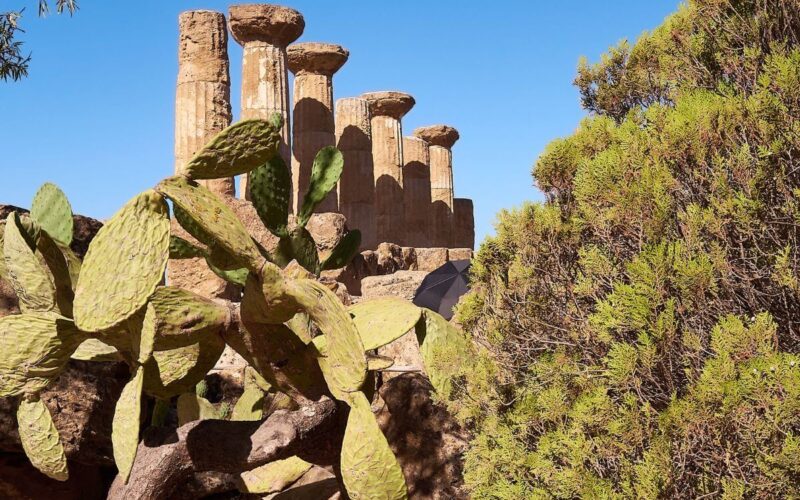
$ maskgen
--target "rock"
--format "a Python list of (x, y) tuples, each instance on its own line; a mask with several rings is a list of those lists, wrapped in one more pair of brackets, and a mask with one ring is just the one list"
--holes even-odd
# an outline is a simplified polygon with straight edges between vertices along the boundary
[[(102, 226), (102, 222), (92, 218), (80, 215), (73, 215), (73, 240), (70, 247), (77, 256), (82, 259), (86, 252), (91, 241)], [(5, 220), (13, 210), (20, 214), (28, 214), (29, 210), (11, 205), (0, 204), (0, 220)]]
[(299, 37), (303, 32), (305, 25), (303, 16), (297, 11), (291, 8), (268, 4), (245, 4), (231, 6), (229, 10), (229, 28), (235, 40), (241, 44), (253, 41), (263, 41), (279, 47), (284, 47)]
[(279, 239), (268, 230), (263, 223), (251, 202), (243, 199), (226, 197), (225, 202), (234, 212), (252, 237), (267, 250), (272, 251), (277, 247)]
[(318, 250), (320, 254), (320, 258), (324, 260), (341, 240), (348, 231), (345, 217), (342, 214), (330, 212), (313, 214), (307, 223), (306, 228), (313, 237), (317, 245)]
[[(411, 330), (399, 338), (388, 344), (378, 348), (378, 354), (393, 359), (395, 367), (415, 369), (422, 373), (425, 371), (419, 344), (414, 330)], [(391, 371), (380, 374), (385, 382), (402, 374), (402, 372), (389, 372)]]
[(334, 475), (329, 471), (324, 468), (318, 466), (314, 466), (287, 488), (280, 492), (261, 497), (252, 497), (255, 498), (262, 498), (265, 500), (338, 500), (340, 497), (338, 483)]
[(408, 300), (412, 300), (415, 292), (420, 285), (422, 281), (428, 273), (423, 271), (399, 271), (389, 275), (364, 277), (361, 282), (361, 294), (363, 299), (385, 296), (390, 296), (402, 298)]
[(432, 145), (450, 149), (459, 138), (459, 134), (457, 130), (451, 126), (438, 124), (440, 125), (435, 125), (420, 127), (413, 131), (413, 135), (422, 139)]
[(383, 242), (379, 245), (376, 251), (377, 257), (377, 275), (384, 275), (391, 274), (397, 271), (406, 269), (406, 265), (403, 254), (402, 248), (396, 244)]
[(473, 250), (470, 248), (452, 248), (448, 250), (448, 261), (463, 260), (471, 260), (473, 256)]
[[(176, 286), (209, 298), (223, 298), (232, 300), (239, 296), (238, 288), (219, 277), (211, 271), (204, 258), (192, 258), (190, 259), (169, 259), (167, 269), (167, 285)], [(201, 247), (205, 247), (181, 227), (174, 218), (171, 222), (171, 233), (186, 240), (195, 245)]]
[(417, 248), (416, 251), (418, 270), (423, 271), (430, 272), (444, 265), (448, 260), (448, 248)]
[[(74, 359), (52, 385), (42, 392), (42, 398), (50, 411), (55, 425), (59, 432), (68, 459), (84, 464), (106, 466), (114, 466), (111, 442), (111, 428), (115, 406), (123, 387), (130, 377), (127, 365), (123, 363), (74, 361)], [(16, 422), (16, 400), (11, 398), (0, 398), (0, 451), (22, 452)]]
[(402, 256), (404, 264), (403, 270), (418, 270), (417, 258), (416, 249), (412, 247), (402, 247)]
[(406, 479), (410, 499), (468, 499), (463, 487), (462, 476), (463, 461), (461, 457), (467, 446), (467, 435), (445, 408), (435, 403), (431, 397), (432, 387), (425, 375), (407, 373), (386, 382), (379, 390), (379, 408), (376, 414), (379, 424), (402, 468)]
[(17, 297), (10, 283), (6, 280), (0, 279), (0, 317), (12, 314), (16, 314), (20, 313), (19, 302)]
[(290, 71), (295, 74), (304, 72), (327, 75), (332, 75), (339, 70), (349, 57), (349, 51), (341, 46), (327, 43), (311, 42), (302, 42), (288, 46), (287, 51), (287, 65)]

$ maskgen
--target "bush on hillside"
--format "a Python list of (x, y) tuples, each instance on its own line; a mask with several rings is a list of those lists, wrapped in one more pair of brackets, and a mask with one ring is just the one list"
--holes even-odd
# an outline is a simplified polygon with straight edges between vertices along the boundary
[(800, 496), (800, 283), (798, 276), (798, 225), (800, 221), (800, 3), (780, 0), (692, 0), (632, 45), (621, 43), (595, 64), (580, 63), (576, 83), (589, 114), (573, 135), (552, 141), (537, 161), (532, 173), (547, 201), (500, 213), (495, 236), (483, 243), (473, 266), (474, 290), (459, 305), (459, 318), (482, 353), (452, 406), (475, 433), (464, 470), (474, 498), (697, 498), (778, 498)]

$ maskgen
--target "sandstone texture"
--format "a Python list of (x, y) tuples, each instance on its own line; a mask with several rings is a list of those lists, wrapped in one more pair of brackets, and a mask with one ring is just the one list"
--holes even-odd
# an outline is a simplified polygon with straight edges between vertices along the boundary
[(344, 169), (339, 184), (339, 210), (347, 219), (350, 227), (361, 230), (362, 235), (361, 249), (374, 249), (378, 243), (376, 231), (375, 204), (375, 184), (373, 168), (372, 145), (369, 105), (367, 100), (360, 98), (345, 98), (336, 100), (335, 121), (337, 146), (344, 156)]
[(448, 250), (448, 261), (463, 260), (471, 260), (474, 255), (474, 251), (470, 248), (452, 248)]
[(430, 272), (445, 264), (449, 260), (448, 249), (440, 247), (438, 248), (416, 248), (417, 262), (417, 266), (420, 271)]
[[(339, 45), (324, 43), (308, 42), (291, 45), (287, 51), (288, 68), (294, 75), (292, 146), (292, 171), (294, 210), (298, 214), (309, 186), (314, 158), (319, 150), (325, 147), (336, 145), (332, 76), (344, 65), (349, 55), (348, 51)], [(338, 200), (337, 189), (333, 189), (317, 207), (318, 212), (338, 212)]]
[(424, 247), (429, 245), (432, 240), (430, 219), (431, 199), (430, 156), (429, 144), (421, 138), (405, 136), (403, 140), (403, 189), (406, 230), (404, 240), (404, 244), (417, 247)]
[(454, 198), (453, 213), (453, 239), (452, 243), (454, 248), (474, 248), (475, 241), (474, 218), (474, 209), (472, 200), (464, 198)]
[(402, 298), (407, 300), (411, 300), (422, 281), (428, 273), (424, 271), (398, 271), (392, 274), (376, 276), (371, 276), (363, 278), (361, 282), (361, 294), (363, 299), (386, 296), (392, 296)]
[(430, 214), (431, 222), (431, 246), (444, 247), (451, 247), (453, 236), (453, 192), (452, 147), (459, 138), (459, 134), (455, 128), (445, 125), (433, 125), (415, 129), (413, 135), (422, 139), (429, 143), (430, 161), (431, 196), (432, 205)]

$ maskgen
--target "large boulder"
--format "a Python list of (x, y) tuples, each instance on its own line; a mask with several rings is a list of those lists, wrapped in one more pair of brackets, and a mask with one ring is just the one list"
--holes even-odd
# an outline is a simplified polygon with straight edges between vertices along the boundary
[(428, 273), (424, 271), (398, 271), (392, 274), (376, 276), (369, 276), (362, 279), (361, 284), (361, 294), (364, 299), (387, 296), (399, 297), (408, 300), (412, 300), (416, 291)]
[(416, 248), (416, 253), (417, 267), (419, 271), (431, 272), (445, 264), (448, 260), (448, 248), (438, 247), (440, 248)]

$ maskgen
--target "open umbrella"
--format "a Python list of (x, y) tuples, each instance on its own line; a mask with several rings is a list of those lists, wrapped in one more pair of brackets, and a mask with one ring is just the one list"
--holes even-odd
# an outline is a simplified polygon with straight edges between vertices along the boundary
[(468, 291), (470, 260), (458, 260), (448, 262), (427, 275), (416, 292), (413, 301), (415, 305), (433, 310), (448, 320), (452, 319), (454, 306), (458, 303), (460, 297)]

